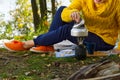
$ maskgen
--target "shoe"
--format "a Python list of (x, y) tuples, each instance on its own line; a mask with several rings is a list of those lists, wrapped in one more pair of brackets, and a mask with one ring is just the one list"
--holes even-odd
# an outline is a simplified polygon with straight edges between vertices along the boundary
[(94, 51), (94, 53), (92, 54), (87, 53), (87, 57), (105, 57), (109, 55), (105, 52), (101, 51)]
[(35, 52), (46, 53), (50, 52), (54, 52), (54, 50), (53, 46), (39, 46), (35, 47), (32, 47), (30, 50), (30, 51)]
[(24, 43), (16, 40), (14, 40), (12, 41), (3, 43), (4, 47), (5, 48), (10, 51), (20, 51), (29, 50), (23, 47)]

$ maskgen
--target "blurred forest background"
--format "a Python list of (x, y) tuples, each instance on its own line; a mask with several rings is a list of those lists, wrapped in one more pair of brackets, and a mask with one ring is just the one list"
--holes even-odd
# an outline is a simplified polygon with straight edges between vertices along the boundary
[[(16, 5), (14, 10), (9, 11), (10, 16), (12, 16), (12, 19), (8, 21), (6, 21), (2, 18), (4, 18), (4, 14), (0, 13), (0, 39), (9, 39), (26, 40), (31, 39), (35, 36), (45, 33), (49, 28), (51, 22), (56, 11), (59, 6), (61, 6), (62, 2), (63, 1), (53, 0), (16, 0)], [(70, 1), (72, 0), (68, 0)]]

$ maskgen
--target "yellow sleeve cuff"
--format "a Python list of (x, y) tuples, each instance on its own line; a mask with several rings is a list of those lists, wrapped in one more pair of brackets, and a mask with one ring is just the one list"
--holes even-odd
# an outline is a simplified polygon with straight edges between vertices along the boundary
[(80, 11), (76, 9), (68, 10), (67, 8), (63, 8), (65, 9), (62, 11), (61, 17), (64, 22), (71, 22), (72, 21), (71, 14), (73, 12), (78, 12)]

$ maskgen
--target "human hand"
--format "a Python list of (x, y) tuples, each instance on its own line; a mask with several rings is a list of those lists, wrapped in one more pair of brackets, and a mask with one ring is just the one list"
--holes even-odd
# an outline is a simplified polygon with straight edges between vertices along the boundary
[(80, 23), (81, 19), (80, 17), (80, 13), (78, 12), (72, 12), (71, 15), (72, 20), (76, 22), (76, 23)]

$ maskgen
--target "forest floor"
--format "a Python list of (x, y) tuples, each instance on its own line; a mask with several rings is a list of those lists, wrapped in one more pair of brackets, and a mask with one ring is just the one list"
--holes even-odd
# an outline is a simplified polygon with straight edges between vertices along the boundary
[[(68, 77), (72, 75), (72, 74), (78, 70), (83, 66), (85, 66), (96, 62), (104, 58), (105, 57), (90, 57), (84, 60), (77, 60), (73, 57), (69, 58), (57, 58), (52, 54), (51, 56), (51, 53), (47, 54), (34, 53), (29, 51), (15, 52), (11, 52), (4, 49), (0, 49), (0, 80), (67, 80)], [(118, 63), (120, 63), (120, 57), (118, 56), (109, 56), (109, 60), (110, 59)]]

